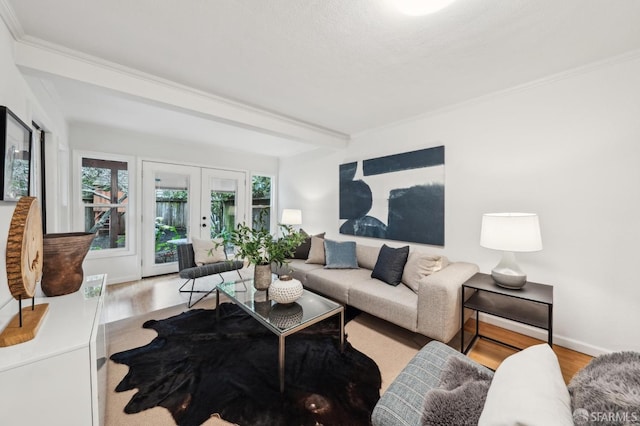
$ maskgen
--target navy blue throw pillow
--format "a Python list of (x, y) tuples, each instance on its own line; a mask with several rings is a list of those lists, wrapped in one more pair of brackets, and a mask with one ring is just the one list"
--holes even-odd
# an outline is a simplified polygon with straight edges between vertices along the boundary
[(405, 264), (407, 260), (409, 252), (409, 246), (405, 246), (400, 248), (394, 248), (388, 247), (385, 243), (380, 250), (377, 261), (371, 275), (372, 278), (376, 278), (396, 287), (401, 281)]

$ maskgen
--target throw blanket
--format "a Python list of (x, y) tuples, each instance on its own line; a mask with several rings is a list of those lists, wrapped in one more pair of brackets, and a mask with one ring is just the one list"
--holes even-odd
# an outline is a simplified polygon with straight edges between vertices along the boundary
[(477, 425), (484, 406), (491, 379), (489, 374), (480, 371), (472, 365), (452, 355), (447, 361), (441, 374), (439, 387), (428, 391), (425, 400), (422, 422), (423, 426)]

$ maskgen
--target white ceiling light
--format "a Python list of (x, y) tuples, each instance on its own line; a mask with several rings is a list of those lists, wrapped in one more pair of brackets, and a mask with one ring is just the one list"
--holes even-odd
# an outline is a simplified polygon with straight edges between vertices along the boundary
[(393, 0), (394, 5), (401, 13), (412, 16), (420, 16), (430, 14), (438, 11), (446, 7), (456, 0)]

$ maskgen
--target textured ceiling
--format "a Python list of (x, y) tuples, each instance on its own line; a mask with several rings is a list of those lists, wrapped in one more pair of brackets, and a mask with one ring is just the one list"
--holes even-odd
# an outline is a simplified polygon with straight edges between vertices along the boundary
[(353, 134), (624, 53), (640, 49), (640, 0), (459, 0), (438, 13), (418, 18), (401, 15), (391, 7), (392, 0), (163, 0), (5, 0), (12, 6), (25, 34), (221, 96), (347, 134)]

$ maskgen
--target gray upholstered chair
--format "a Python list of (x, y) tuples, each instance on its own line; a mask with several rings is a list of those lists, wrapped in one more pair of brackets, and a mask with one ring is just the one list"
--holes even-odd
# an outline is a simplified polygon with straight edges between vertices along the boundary
[[(182, 293), (190, 293), (188, 307), (189, 309), (214, 291), (217, 284), (212, 286), (212, 288), (207, 290), (198, 290), (194, 289), (196, 279), (206, 276), (218, 274), (220, 277), (220, 283), (224, 282), (223, 272), (236, 270), (241, 280), (242, 278), (239, 271), (243, 266), (243, 261), (231, 260), (201, 265), (196, 265), (194, 258), (194, 252), (192, 243), (185, 243), (177, 246), (179, 272), (179, 276), (186, 280), (178, 290)], [(192, 304), (192, 298), (194, 293), (204, 294)], [(191, 289), (183, 289), (190, 281), (191, 283)]]
[(467, 357), (455, 349), (443, 343), (433, 340), (423, 347), (393, 381), (377, 403), (372, 414), (372, 426), (418, 426), (423, 424), (422, 418), (427, 391), (439, 387), (440, 377), (449, 357), (457, 357), (489, 375), (493, 375), (492, 371)]

